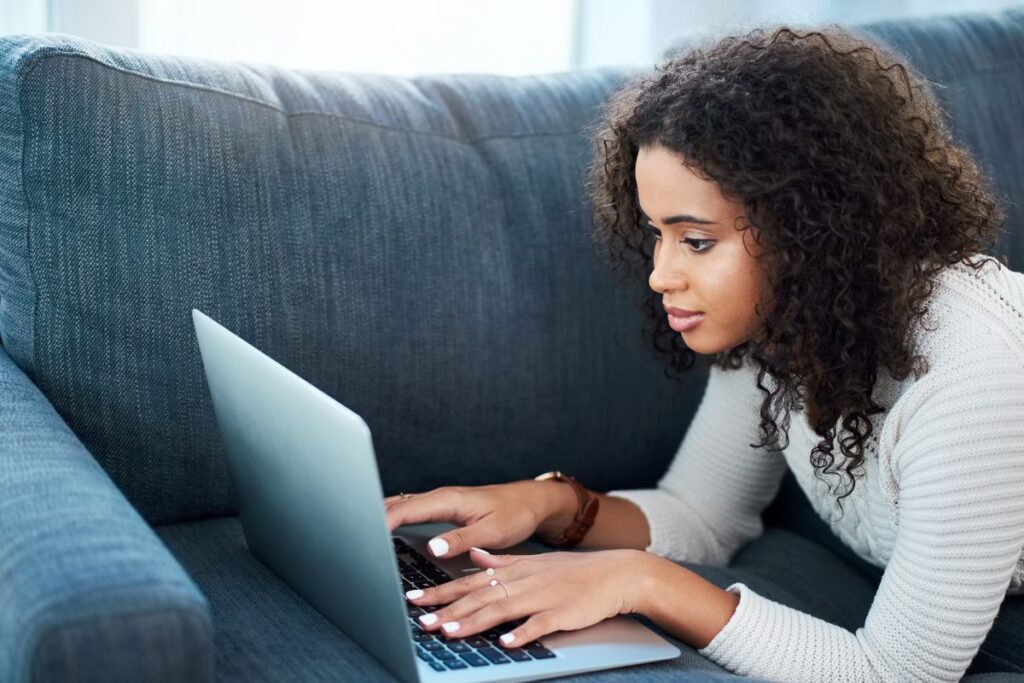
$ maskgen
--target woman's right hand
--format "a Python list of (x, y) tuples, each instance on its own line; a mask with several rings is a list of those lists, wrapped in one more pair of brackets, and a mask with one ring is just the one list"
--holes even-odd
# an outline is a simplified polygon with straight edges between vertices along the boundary
[(525, 480), (508, 483), (473, 487), (459, 486), (444, 486), (403, 499), (397, 495), (384, 498), (390, 533), (402, 525), (429, 522), (450, 522), (460, 527), (439, 535), (429, 542), (430, 552), (437, 557), (454, 557), (468, 551), (472, 547), (500, 549), (515, 545), (531, 537), (556, 511), (544, 482)]

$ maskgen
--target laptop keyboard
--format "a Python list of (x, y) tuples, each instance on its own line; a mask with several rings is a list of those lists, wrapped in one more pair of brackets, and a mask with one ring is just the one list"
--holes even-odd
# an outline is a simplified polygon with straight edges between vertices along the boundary
[[(438, 672), (552, 658), (557, 656), (536, 640), (520, 648), (505, 648), (500, 645), (500, 635), (524, 623), (525, 618), (504, 623), (483, 632), (463, 638), (453, 638), (423, 630), (417, 616), (440, 609), (444, 605), (435, 605), (420, 607), (407, 602), (410, 627), (418, 657), (426, 662)], [(403, 600), (405, 591), (430, 587), (448, 582), (452, 579), (430, 560), (400, 539), (392, 537), (402, 580)]]

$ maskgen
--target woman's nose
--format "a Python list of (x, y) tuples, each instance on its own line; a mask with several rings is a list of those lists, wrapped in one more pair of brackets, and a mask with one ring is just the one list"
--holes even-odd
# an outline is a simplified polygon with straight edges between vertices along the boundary
[(654, 292), (663, 293), (669, 291), (682, 291), (688, 287), (688, 282), (678, 263), (674, 262), (670, 254), (666, 254), (664, 249), (660, 249), (653, 259), (653, 268), (649, 277), (649, 285)]

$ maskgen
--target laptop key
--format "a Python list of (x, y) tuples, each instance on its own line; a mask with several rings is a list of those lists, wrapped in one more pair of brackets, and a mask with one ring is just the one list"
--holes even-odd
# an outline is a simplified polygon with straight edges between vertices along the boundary
[(450, 670), (465, 669), (469, 666), (459, 658), (449, 659), (443, 660), (443, 662)]
[(419, 643), (420, 647), (421, 647), (428, 651), (432, 651), (437, 650), (444, 649), (444, 644), (435, 640), (429, 641), (423, 641)]
[(454, 642), (448, 642), (447, 646), (450, 651), (458, 653), (471, 652), (474, 650), (469, 645), (465, 643), (460, 641)]
[(536, 659), (554, 658), (555, 654), (543, 646), (538, 643), (531, 643), (521, 648), (527, 652)]
[(430, 661), (429, 664), (434, 670), (443, 672), (448, 670), (446, 666), (440, 662), (436, 661)]
[(435, 660), (432, 656), (426, 652), (421, 650), (417, 650), (417, 656), (423, 660), (429, 662)]
[(489, 647), (492, 645), (487, 640), (482, 638), (478, 635), (474, 635), (463, 638), (467, 644), (476, 649), (487, 647)]
[(461, 653), (460, 657), (473, 667), (487, 666), (490, 662), (485, 658), (473, 652), (469, 652), (465, 653)]
[(502, 650), (500, 651), (514, 661), (528, 661), (532, 659), (529, 654), (520, 648), (513, 648)]
[(501, 652), (491, 647), (477, 650), (477, 654), (482, 655), (495, 664), (501, 664), (508, 663), (512, 661)]

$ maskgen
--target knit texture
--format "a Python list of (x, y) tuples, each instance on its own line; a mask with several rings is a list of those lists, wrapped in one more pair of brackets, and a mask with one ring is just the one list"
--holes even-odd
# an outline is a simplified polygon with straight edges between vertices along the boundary
[[(960, 680), (983, 642), (1007, 593), (1024, 593), (1024, 377), (1024, 275), (990, 261), (979, 272), (959, 263), (940, 272), (928, 303), (928, 314), (910, 331), (915, 350), (928, 361), (928, 373), (897, 382), (883, 366), (873, 394), (889, 410), (871, 417), (874, 429), (854, 492), (843, 500), (842, 516), (826, 481), (817, 479), (808, 457), (817, 439), (803, 412), (792, 412), (788, 445), (779, 453), (749, 447), (758, 440), (758, 410), (763, 394), (756, 386), (756, 367), (749, 363), (735, 371), (712, 368), (704, 397), (672, 463), (655, 489), (611, 491), (607, 494), (631, 500), (646, 514), (652, 535), (647, 551), (678, 561), (725, 565), (740, 546), (762, 533), (760, 514), (773, 497), (788, 466), (819, 514), (854, 552), (885, 570), (864, 625), (854, 632), (768, 599), (738, 581), (727, 588), (741, 596), (735, 613), (701, 654), (739, 674), (789, 681)], [(822, 585), (823, 590), (842, 590), (842, 586)], [(837, 465), (843, 457), (836, 442)]]

